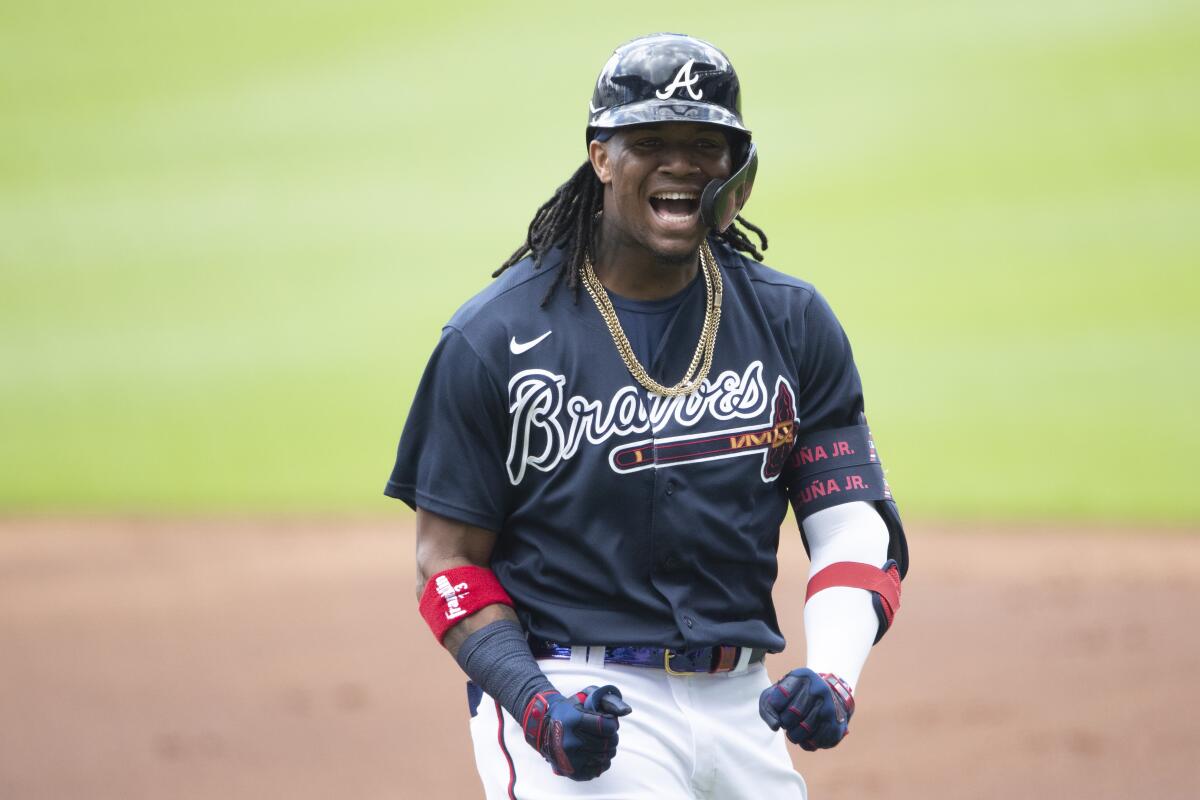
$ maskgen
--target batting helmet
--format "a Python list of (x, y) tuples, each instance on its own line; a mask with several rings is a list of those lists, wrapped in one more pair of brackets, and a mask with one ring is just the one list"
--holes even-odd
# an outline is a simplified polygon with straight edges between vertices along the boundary
[(608, 138), (604, 131), (636, 125), (686, 122), (716, 125), (730, 132), (735, 167), (729, 179), (711, 181), (701, 196), (701, 214), (705, 223), (719, 232), (728, 228), (748, 199), (757, 169), (757, 152), (741, 116), (739, 79), (725, 53), (705, 41), (681, 34), (659, 33), (637, 38), (618, 47), (602, 69), (590, 102), (586, 141)]

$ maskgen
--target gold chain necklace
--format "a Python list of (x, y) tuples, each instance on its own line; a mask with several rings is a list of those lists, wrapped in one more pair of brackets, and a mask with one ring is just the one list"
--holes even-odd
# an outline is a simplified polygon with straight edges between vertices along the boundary
[(680, 381), (671, 387), (662, 386), (652, 378), (638, 360), (619, 320), (605, 289), (596, 276), (589, 256), (585, 255), (582, 272), (586, 289), (597, 307), (628, 370), (638, 383), (652, 393), (667, 397), (676, 397), (690, 394), (700, 387), (710, 371), (721, 314), (723, 283), (720, 270), (706, 242), (702, 242), (700, 250), (700, 266), (704, 276), (706, 288), (706, 301), (705, 316), (699, 340), (691, 362)]

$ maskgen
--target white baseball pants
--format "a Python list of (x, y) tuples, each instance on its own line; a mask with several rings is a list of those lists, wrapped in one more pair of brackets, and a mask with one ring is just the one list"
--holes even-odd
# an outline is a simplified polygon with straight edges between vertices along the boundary
[(758, 714), (758, 694), (772, 683), (762, 663), (738, 673), (671, 676), (661, 669), (603, 664), (603, 648), (575, 647), (571, 660), (543, 660), (538, 663), (562, 694), (570, 694), (591, 685), (614, 684), (634, 711), (620, 720), (618, 749), (609, 770), (592, 781), (578, 782), (554, 774), (546, 761), (526, 743), (519, 724), (490, 697), (485, 694), (470, 725), (478, 769), (488, 800), (551, 800), (555, 798), (584, 798), (618, 800), (807, 800), (805, 781), (793, 768), (783, 733), (771, 731)]

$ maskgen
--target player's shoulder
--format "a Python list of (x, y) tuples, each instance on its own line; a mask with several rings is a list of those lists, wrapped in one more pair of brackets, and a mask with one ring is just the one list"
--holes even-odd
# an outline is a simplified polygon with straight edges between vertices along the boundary
[(513, 320), (527, 317), (532, 310), (537, 310), (559, 268), (563, 254), (559, 247), (546, 254), (539, 265), (529, 255), (510, 267), (462, 305), (448, 321), (447, 326), (466, 334), (481, 330), (507, 327)]
[(792, 310), (803, 307), (821, 295), (813, 284), (796, 276), (783, 272), (738, 251), (723, 241), (712, 243), (714, 254), (730, 276), (754, 293), (765, 306), (785, 306)]

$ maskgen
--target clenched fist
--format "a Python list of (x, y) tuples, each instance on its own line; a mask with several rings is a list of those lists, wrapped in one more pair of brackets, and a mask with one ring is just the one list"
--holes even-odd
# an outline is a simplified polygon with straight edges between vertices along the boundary
[(817, 673), (805, 667), (792, 671), (760, 694), (759, 708), (761, 716), (773, 730), (784, 729), (789, 739), (808, 751), (834, 747), (845, 737), (855, 704), (849, 685), (835, 675), (827, 673)]
[(609, 768), (618, 743), (619, 718), (630, 713), (632, 709), (624, 702), (618, 689), (612, 685), (599, 688), (592, 686), (570, 696), (565, 696), (556, 691), (541, 692), (533, 697), (527, 705), (522, 720), (526, 741), (550, 763), (555, 773), (579, 781), (592, 780)]

